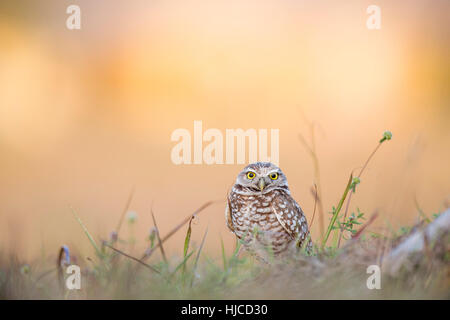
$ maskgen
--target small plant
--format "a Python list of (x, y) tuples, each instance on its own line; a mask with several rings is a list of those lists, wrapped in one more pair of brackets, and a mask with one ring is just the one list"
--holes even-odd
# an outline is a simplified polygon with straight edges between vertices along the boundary
[[(343, 216), (340, 220), (340, 218), (337, 219), (336, 224), (337, 225), (333, 226), (333, 230), (337, 229), (340, 230), (348, 232), (351, 236), (356, 234), (357, 232), (358, 231), (354, 228), (358, 225), (362, 225), (362, 224), (361, 220), (365, 220), (364, 213), (361, 212), (359, 208), (357, 208), (357, 213), (351, 213), (350, 217), (344, 218)], [(344, 233), (342, 237), (346, 240), (347, 240), (351, 237), (346, 237)]]
[[(353, 177), (353, 172), (350, 176), (349, 180), (342, 196), (337, 206), (332, 208), (332, 217), (329, 224), (326, 232), (322, 242), (322, 248), (324, 248), (328, 240), (332, 230), (340, 229), (339, 240), (338, 238), (337, 247), (339, 247), (343, 234), (345, 230), (343, 227), (339, 228), (335, 227), (336, 220), (337, 221), (343, 205), (347, 198), (347, 203), (343, 217), (343, 222), (348, 221), (346, 217), (348, 212), (352, 194), (356, 192), (356, 186), (360, 184), (361, 180), (360, 178), (365, 169), (372, 158), (377, 151), (384, 142), (392, 139), (392, 133), (389, 131), (385, 131), (381, 139), (364, 164), (358, 175), (355, 177)], [(347, 197), (348, 193), (349, 194), (348, 199)]]
[(337, 207), (333, 206), (332, 211), (332, 217), (328, 227), (326, 233), (322, 242), (322, 248), (324, 248), (326, 244), (329, 237), (341, 210), (348, 193), (351, 190), (352, 186), (353, 177), (351, 174), (350, 177), (346, 187)]

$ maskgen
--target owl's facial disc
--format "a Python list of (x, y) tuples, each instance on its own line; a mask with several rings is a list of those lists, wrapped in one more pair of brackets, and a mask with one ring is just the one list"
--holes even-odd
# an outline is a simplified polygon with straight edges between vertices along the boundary
[(239, 186), (244, 189), (243, 193), (248, 192), (248, 194), (253, 194), (266, 193), (271, 191), (275, 189), (279, 189), (288, 190), (286, 178), (281, 170), (276, 166), (270, 163), (257, 162), (259, 163), (251, 164), (242, 170), (238, 176), (235, 184)]
[(268, 188), (272, 187), (273, 181), (269, 179), (267, 175), (263, 174), (257, 174), (254, 178), (249, 181), (250, 182), (249, 187), (254, 190), (260, 192), (266, 191)]

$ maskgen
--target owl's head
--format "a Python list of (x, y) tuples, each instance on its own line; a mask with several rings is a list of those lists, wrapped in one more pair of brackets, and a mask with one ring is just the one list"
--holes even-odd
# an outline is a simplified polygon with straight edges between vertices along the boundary
[(242, 192), (255, 194), (262, 193), (266, 193), (275, 189), (281, 189), (289, 191), (286, 177), (279, 167), (269, 162), (258, 162), (247, 165), (238, 175), (235, 186), (239, 187)]

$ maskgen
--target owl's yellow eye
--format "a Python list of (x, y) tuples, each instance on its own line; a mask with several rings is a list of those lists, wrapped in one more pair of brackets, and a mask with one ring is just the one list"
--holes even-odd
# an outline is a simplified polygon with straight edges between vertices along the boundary
[(247, 178), (251, 180), (251, 179), (255, 178), (256, 174), (255, 173), (250, 171), (250, 172), (247, 173)]
[(278, 178), (278, 173), (272, 173), (268, 176), (273, 180), (279, 179)]

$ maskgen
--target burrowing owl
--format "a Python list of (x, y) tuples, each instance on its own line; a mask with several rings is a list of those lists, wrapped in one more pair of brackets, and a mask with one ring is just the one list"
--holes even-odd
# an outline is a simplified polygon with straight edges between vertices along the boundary
[(274, 255), (286, 252), (288, 248), (302, 247), (307, 240), (306, 248), (309, 252), (312, 247), (307, 222), (301, 208), (291, 196), (288, 186), (286, 177), (280, 168), (269, 162), (256, 162), (245, 167), (238, 175), (236, 181), (229, 194), (225, 214), (228, 227), (244, 244), (247, 249), (254, 252), (256, 247), (270, 247)]

